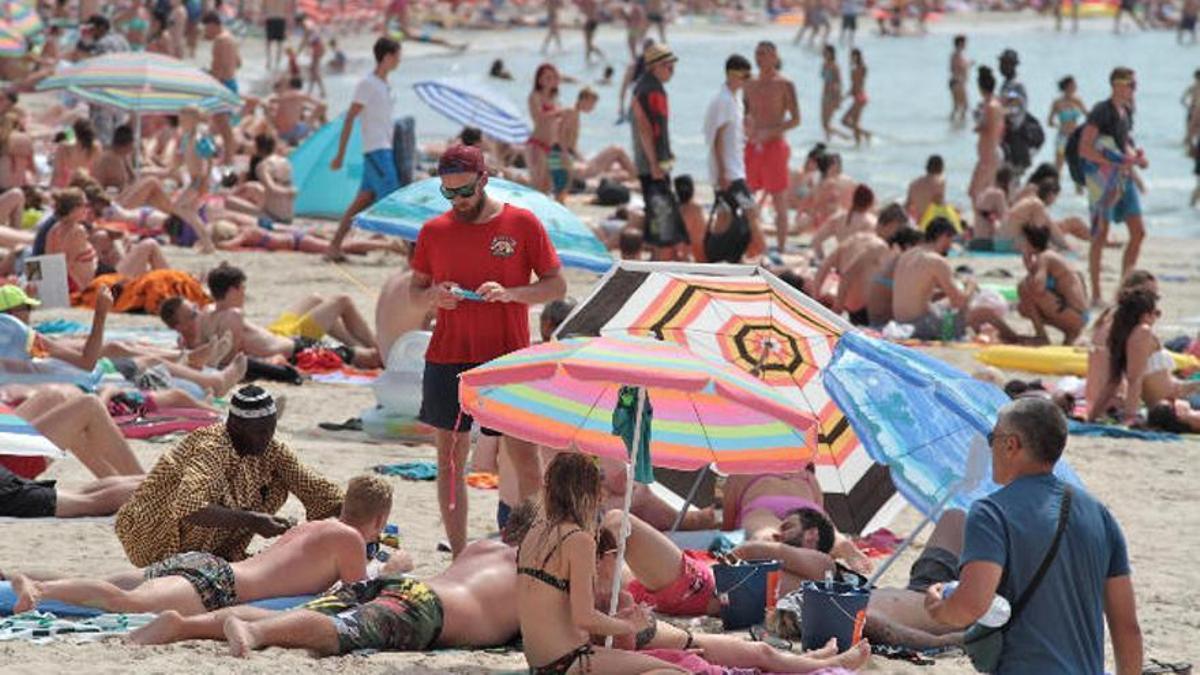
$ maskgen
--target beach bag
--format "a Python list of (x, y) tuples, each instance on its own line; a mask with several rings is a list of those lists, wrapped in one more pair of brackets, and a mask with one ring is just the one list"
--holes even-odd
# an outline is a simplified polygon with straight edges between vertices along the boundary
[(1004, 635), (1015, 622), (1023, 609), (1042, 582), (1056, 556), (1068, 522), (1073, 490), (1070, 485), (1065, 485), (1061, 504), (1056, 532), (1050, 546), (1034, 576), (1013, 607), (1009, 620), (1001, 627), (989, 627), (976, 623), (971, 625), (964, 635), (964, 649), (977, 672), (990, 673), (997, 671), (1004, 646)]
[(622, 184), (603, 177), (596, 191), (595, 204), (603, 206), (620, 206), (628, 203), (631, 197), (629, 188)]
[(751, 232), (747, 215), (736, 199), (724, 192), (717, 192), (715, 201), (710, 213), (705, 233), (704, 246), (705, 260), (710, 263), (724, 262), (734, 264), (740, 263), (751, 240)]
[(1079, 149), (1080, 140), (1083, 130), (1086, 125), (1079, 125), (1071, 134), (1066, 143), (1064, 150), (1064, 159), (1068, 169), (1071, 179), (1077, 186), (1081, 187), (1085, 185), (1085, 178), (1081, 155)]

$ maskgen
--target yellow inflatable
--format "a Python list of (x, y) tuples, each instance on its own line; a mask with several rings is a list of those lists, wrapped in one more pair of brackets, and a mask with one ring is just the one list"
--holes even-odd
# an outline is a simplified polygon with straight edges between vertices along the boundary
[(963, 227), (961, 218), (954, 207), (946, 204), (940, 204), (930, 203), (918, 223), (918, 229), (924, 231), (930, 222), (937, 217), (944, 217), (950, 221), (959, 235), (963, 232)]
[[(975, 355), (977, 360), (985, 364), (1003, 369), (1051, 375), (1068, 375), (1085, 376), (1087, 372), (1087, 363), (1088, 349), (1084, 347), (1054, 346), (1042, 346), (1038, 347), (1009, 345), (999, 345), (981, 348)], [(1173, 354), (1176, 370), (1200, 369), (1200, 360), (1193, 356), (1182, 354)]]

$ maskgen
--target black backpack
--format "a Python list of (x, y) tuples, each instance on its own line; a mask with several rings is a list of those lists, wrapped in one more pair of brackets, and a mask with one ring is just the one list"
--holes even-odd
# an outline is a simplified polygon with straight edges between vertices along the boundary
[(1086, 125), (1082, 124), (1076, 127), (1069, 137), (1064, 149), (1064, 160), (1072, 180), (1077, 186), (1081, 187), (1085, 185), (1085, 178), (1083, 170), (1082, 159), (1079, 150), (1080, 140), (1083, 130)]
[[(737, 200), (727, 193), (717, 192), (713, 207), (710, 213), (704, 240), (704, 251), (707, 262), (714, 263), (722, 262), (736, 264), (742, 262), (742, 258), (750, 243), (751, 235), (748, 216)], [(719, 217), (729, 219), (727, 227), (719, 232), (715, 231)]]

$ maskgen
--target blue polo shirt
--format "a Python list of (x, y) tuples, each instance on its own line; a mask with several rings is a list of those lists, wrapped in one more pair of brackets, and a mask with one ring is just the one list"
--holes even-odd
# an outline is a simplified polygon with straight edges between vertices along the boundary
[[(1108, 509), (1080, 488), (1075, 486), (1068, 525), (1056, 557), (1038, 589), (1006, 635), (998, 673), (1043, 673), (1097, 675), (1104, 672), (1104, 588), (1108, 579), (1131, 574), (1124, 536)], [(1052, 474), (1021, 477), (995, 493), (974, 503), (967, 517), (961, 566), (977, 561), (990, 561), (1006, 569), (997, 592), (1014, 604), (1028, 586), (1050, 546), (1056, 531), (1064, 484)]]

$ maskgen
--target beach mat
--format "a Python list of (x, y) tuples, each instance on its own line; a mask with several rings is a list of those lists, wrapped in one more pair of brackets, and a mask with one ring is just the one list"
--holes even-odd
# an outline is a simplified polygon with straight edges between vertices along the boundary
[[(103, 614), (102, 610), (54, 601), (47, 601), (38, 604), (38, 611), (53, 613), (57, 616), (84, 617), (95, 617)], [(280, 611), (294, 608), (315, 599), (315, 595), (270, 598), (248, 603), (251, 606), (260, 608)], [(16, 600), (10, 581), (0, 581), (0, 616), (10, 616)]]
[(61, 639), (68, 639), (74, 642), (88, 642), (129, 633), (151, 622), (156, 616), (150, 613), (109, 613), (87, 618), (64, 619), (51, 612), (32, 611), (0, 620), (0, 642), (25, 641), (35, 644), (46, 644)]

